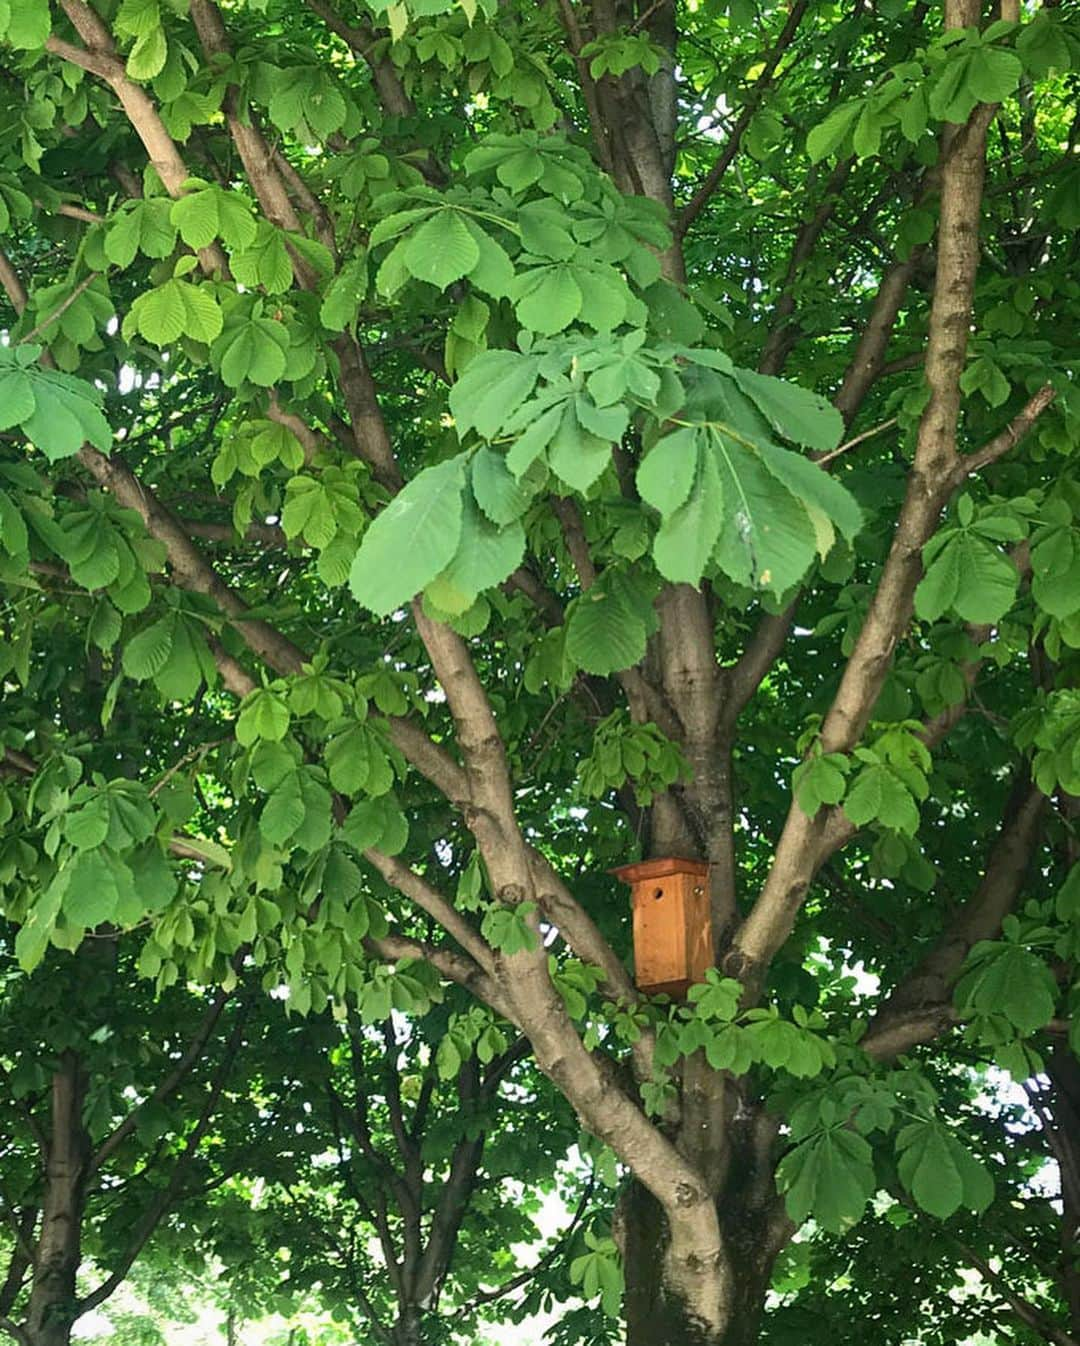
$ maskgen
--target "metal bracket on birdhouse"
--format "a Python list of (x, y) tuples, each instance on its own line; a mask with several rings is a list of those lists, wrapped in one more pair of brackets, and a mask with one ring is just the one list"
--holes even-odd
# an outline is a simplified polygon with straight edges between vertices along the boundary
[(658, 858), (620, 867), (609, 872), (631, 885), (636, 984), (645, 995), (664, 994), (680, 999), (691, 985), (702, 981), (714, 962), (709, 885), (709, 865), (704, 862), (682, 858)]

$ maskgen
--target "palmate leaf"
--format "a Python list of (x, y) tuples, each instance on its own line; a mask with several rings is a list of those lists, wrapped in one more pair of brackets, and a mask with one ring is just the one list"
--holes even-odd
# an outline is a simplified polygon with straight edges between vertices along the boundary
[(123, 335), (128, 339), (136, 332), (158, 347), (171, 345), (184, 335), (206, 344), (213, 342), (221, 333), (223, 322), (222, 310), (209, 291), (178, 278), (174, 277), (136, 298), (123, 324)]
[(458, 616), (469, 609), (479, 594), (502, 583), (521, 563), (525, 547), (525, 534), (520, 522), (514, 521), (502, 528), (492, 524), (478, 508), (468, 491), (462, 496), (462, 524), (459, 544), (451, 563), (426, 588), (426, 593), (441, 611)]
[(811, 1216), (829, 1232), (839, 1232), (860, 1219), (868, 1201), (876, 1189), (871, 1147), (865, 1139), (847, 1128), (839, 1126), (819, 1132), (796, 1146), (784, 1156), (778, 1167), (776, 1178), (778, 1188), (785, 1196), (788, 1214), (798, 1226)]
[(539, 374), (539, 359), (510, 350), (491, 350), (477, 356), (450, 390), (449, 405), (458, 427), (459, 436), (473, 428), (484, 438), (493, 438), (533, 391)]
[(528, 507), (533, 494), (518, 482), (509, 470), (505, 458), (488, 448), (481, 448), (474, 455), (470, 464), (470, 480), (473, 496), (483, 513), (495, 524), (505, 526), (520, 518)]
[(812, 394), (777, 380), (735, 369), (736, 382), (728, 374), (731, 365), (721, 353), (680, 351), (686, 360), (698, 356), (681, 418), (694, 422), (660, 439), (638, 468), (637, 483), (641, 498), (662, 515), (652, 552), (660, 573), (673, 582), (698, 583), (713, 563), (740, 586), (759, 588), (781, 596), (802, 579), (816, 555), (826, 557), (839, 533), (851, 541), (863, 523), (860, 509), (847, 490), (799, 453), (770, 442), (770, 426), (808, 445), (833, 444), (839, 432), (835, 413)]
[(837, 446), (843, 431), (843, 422), (839, 413), (822, 397), (790, 382), (736, 367), (733, 372), (735, 380), (744, 393), (750, 397), (778, 434), (790, 441), (811, 449), (829, 451)]
[(405, 604), (435, 578), (453, 560), (461, 537), (464, 509), (465, 459), (457, 457), (420, 472), (377, 517), (365, 533), (350, 572), (350, 586), (357, 601), (383, 617)]
[(515, 309), (520, 323), (532, 331), (547, 335), (561, 332), (568, 328), (582, 310), (583, 294), (571, 267), (557, 263), (549, 266), (535, 268), (522, 274), (516, 279), (511, 293), (515, 301)]
[(566, 653), (581, 669), (602, 676), (636, 665), (644, 657), (647, 640), (651, 632), (651, 596), (636, 590), (626, 576), (611, 568), (584, 594), (575, 600), (569, 612), (566, 627)]
[(410, 273), (416, 278), (434, 285), (441, 290), (470, 273), (480, 260), (480, 249), (458, 210), (446, 209), (431, 216), (411, 232), (403, 247), (403, 261)]
[(86, 442), (106, 453), (112, 444), (112, 432), (101, 410), (102, 396), (97, 388), (83, 380), (59, 371), (42, 369), (36, 363), (41, 347), (25, 345), (0, 348), (0, 429), (18, 427), (30, 442), (52, 461), (71, 456)]
[(1003, 942), (985, 942), (975, 946), (955, 990), (955, 1002), (962, 1014), (1002, 1015), (1022, 1034), (1030, 1034), (1043, 1027), (1054, 1016), (1057, 988), (1051, 969), (1037, 954), (1021, 945)]
[(763, 588), (780, 596), (801, 580), (812, 562), (816, 551), (816, 534), (809, 516), (799, 501), (770, 474), (759, 457), (731, 438), (715, 431), (710, 434), (710, 450), (714, 455), (723, 490), (724, 520), (715, 554), (716, 563), (733, 581), (743, 586)]
[(945, 1220), (963, 1206), (979, 1214), (993, 1202), (995, 1184), (988, 1170), (946, 1128), (936, 1121), (917, 1120), (904, 1127), (897, 1136), (898, 1172), (900, 1179), (922, 1209)]
[(973, 532), (959, 530), (947, 543), (936, 550), (934, 540), (929, 545), (925, 554), (934, 556), (915, 592), (916, 613), (924, 620), (935, 621), (951, 610), (964, 621), (977, 624), (992, 623), (1001, 619), (1014, 604), (1020, 572), (1002, 551)]
[(698, 584), (716, 544), (724, 521), (725, 498), (723, 486), (715, 455), (706, 451), (699, 454), (694, 483), (685, 502), (665, 517), (655, 538), (653, 552), (658, 571), (671, 582)]
[(286, 373), (289, 336), (283, 324), (261, 316), (231, 320), (211, 348), (211, 361), (219, 370), (223, 383), (232, 388), (239, 388), (245, 381), (264, 388), (274, 385)]

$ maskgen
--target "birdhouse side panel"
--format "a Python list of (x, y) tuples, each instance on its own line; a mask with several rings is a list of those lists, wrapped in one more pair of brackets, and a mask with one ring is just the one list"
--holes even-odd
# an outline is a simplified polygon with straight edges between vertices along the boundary
[(686, 951), (688, 985), (704, 982), (707, 971), (716, 964), (712, 934), (712, 915), (708, 880), (697, 876), (689, 876), (685, 900), (687, 913), (686, 928), (687, 952)]

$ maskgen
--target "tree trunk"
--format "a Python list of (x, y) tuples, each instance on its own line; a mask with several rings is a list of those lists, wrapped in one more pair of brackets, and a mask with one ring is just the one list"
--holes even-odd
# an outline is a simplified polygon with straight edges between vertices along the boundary
[(48, 1151), (45, 1161), (45, 1186), (41, 1225), (25, 1328), (29, 1346), (69, 1346), (76, 1309), (76, 1278), (81, 1259), (81, 1229), (90, 1143), (82, 1119), (86, 1082), (78, 1057), (71, 1051), (63, 1053), (52, 1081), (52, 1100)]
[(400, 1311), (399, 1316), (393, 1330), (393, 1338), (394, 1346), (422, 1346), (424, 1339), (421, 1308), (414, 1303), (404, 1305)]
[[(729, 1229), (727, 1237), (733, 1264), (727, 1276), (730, 1304), (722, 1328), (706, 1329), (663, 1284), (663, 1265), (668, 1233), (662, 1209), (653, 1196), (636, 1181), (631, 1181), (622, 1195), (616, 1218), (616, 1232), (621, 1248), (625, 1276), (624, 1313), (627, 1346), (753, 1346), (757, 1341), (775, 1252), (764, 1252), (756, 1230), (748, 1228), (745, 1240), (740, 1238), (737, 1230)], [(725, 1200), (721, 1197), (717, 1204), (722, 1214)]]
[(1080, 1064), (1067, 1048), (1056, 1048), (1048, 1064), (1048, 1071), (1053, 1088), (1050, 1100), (1053, 1134), (1047, 1136), (1051, 1149), (1058, 1161), (1061, 1187), (1062, 1207), (1061, 1236), (1061, 1279), (1068, 1303), (1070, 1331), (1080, 1336)]

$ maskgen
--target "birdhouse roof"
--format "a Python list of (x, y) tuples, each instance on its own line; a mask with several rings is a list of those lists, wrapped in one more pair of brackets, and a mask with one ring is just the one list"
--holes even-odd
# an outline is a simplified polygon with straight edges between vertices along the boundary
[(624, 866), (613, 868), (610, 873), (630, 884), (665, 877), (675, 874), (708, 875), (709, 863), (688, 858), (668, 857), (647, 860)]

